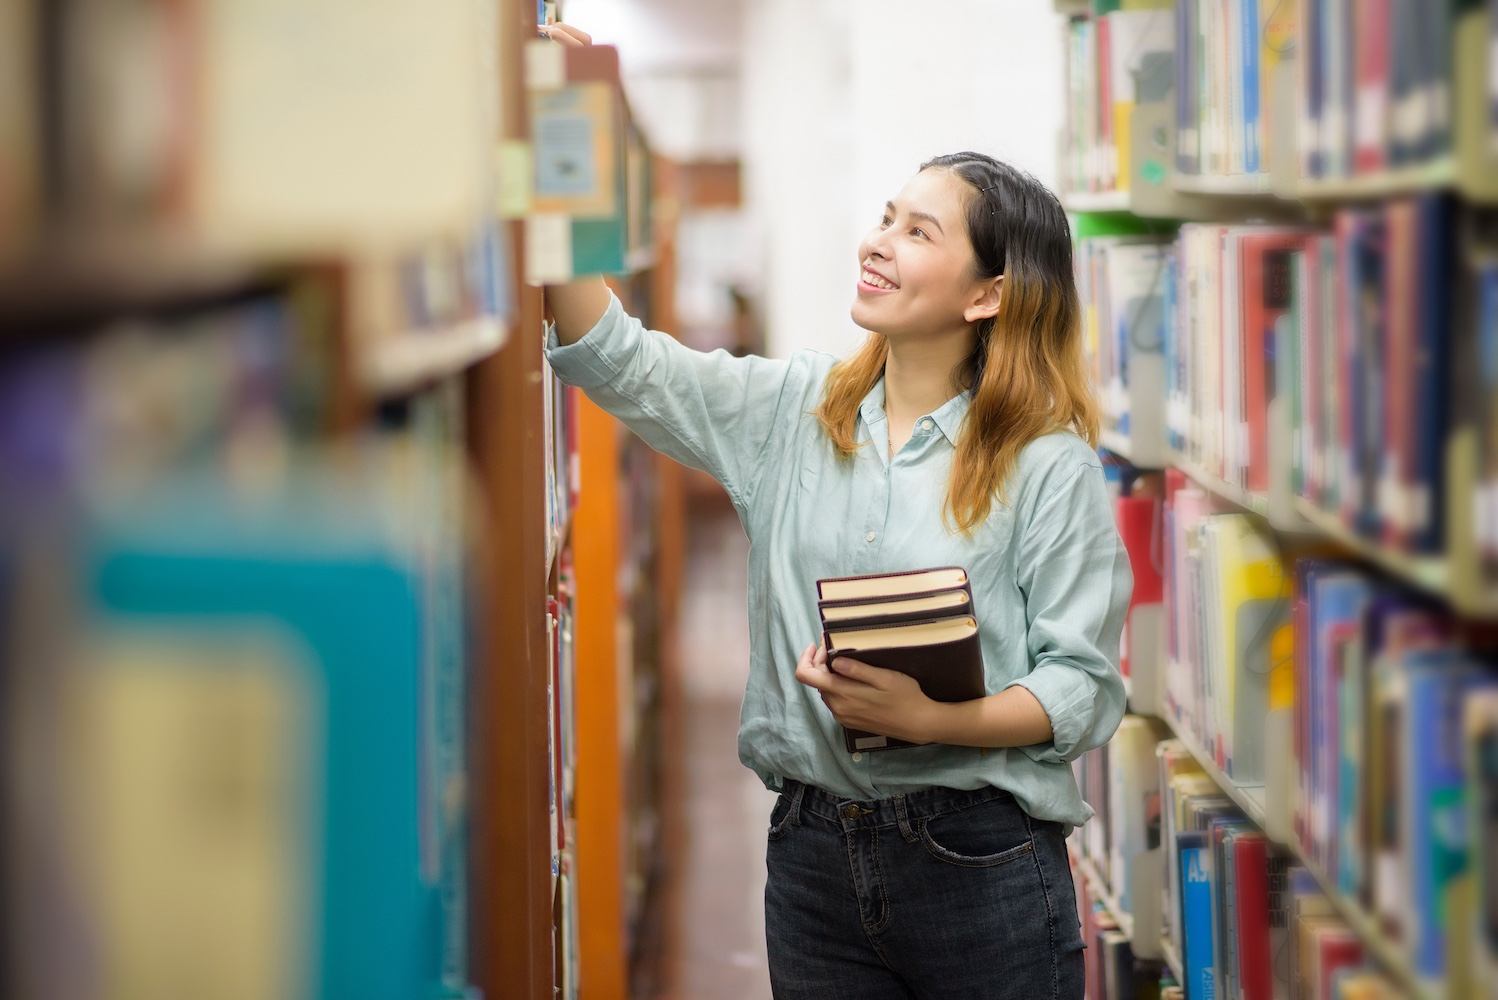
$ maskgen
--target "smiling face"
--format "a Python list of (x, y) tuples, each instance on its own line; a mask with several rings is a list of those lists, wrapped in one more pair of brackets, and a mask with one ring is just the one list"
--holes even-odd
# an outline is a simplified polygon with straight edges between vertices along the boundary
[(970, 185), (946, 169), (927, 169), (915, 175), (886, 207), (878, 225), (866, 235), (859, 247), (860, 274), (851, 315), (857, 325), (895, 340), (916, 339), (970, 329), (995, 282), (975, 276), (974, 257), (966, 221), (969, 199), (976, 195)]

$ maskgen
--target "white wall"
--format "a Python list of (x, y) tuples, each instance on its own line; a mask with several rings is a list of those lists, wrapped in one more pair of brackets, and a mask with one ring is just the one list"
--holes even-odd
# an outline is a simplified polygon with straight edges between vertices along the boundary
[(645, 133), (654, 151), (681, 161), (737, 159), (741, 152), (741, 138), (739, 70), (742, 14), (740, 0), (569, 0), (563, 5), (566, 20), (591, 34), (597, 43), (617, 45), (620, 49), (621, 71), (635, 119)]
[(863, 336), (847, 317), (856, 278), (857, 241), (877, 219), (881, 207), (927, 157), (971, 148), (1009, 160), (1051, 185), (1057, 178), (1056, 145), (1063, 111), (1061, 26), (1050, 0), (952, 0), (938, 5), (904, 0), (759, 0), (744, 7), (744, 154), (750, 214), (761, 230), (764, 271), (763, 306), (770, 352), (781, 356), (805, 347), (844, 354)]
[(857, 242), (920, 162), (934, 155), (971, 149), (1008, 159), (1051, 185), (1058, 179), (1056, 148), (1063, 110), (1061, 25), (1051, 0), (609, 0), (565, 0), (566, 17), (604, 43), (618, 44), (633, 109), (656, 150), (679, 159), (725, 158), (742, 153), (749, 224), (738, 247), (745, 284), (757, 288), (771, 354), (784, 355), (804, 347), (843, 354), (863, 336), (847, 317), (854, 290)]

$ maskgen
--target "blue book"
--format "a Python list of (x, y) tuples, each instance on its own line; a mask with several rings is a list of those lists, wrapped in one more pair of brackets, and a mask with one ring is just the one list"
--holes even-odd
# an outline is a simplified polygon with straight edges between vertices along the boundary
[(1211, 858), (1207, 832), (1199, 831), (1177, 833), (1177, 842), (1182, 898), (1181, 902), (1185, 982), (1188, 999), (1197, 1000), (1214, 997), (1214, 933)]
[(1326, 33), (1322, 0), (1305, 0), (1303, 18), (1305, 38), (1298, 44), (1298, 58), (1307, 60), (1308, 65), (1303, 77), (1305, 81), (1301, 98), (1301, 136), (1309, 138), (1309, 148), (1302, 152), (1302, 171), (1307, 177), (1320, 178), (1325, 172), (1324, 140), (1321, 134), (1325, 95), (1324, 74), (1326, 62), (1324, 46)]
[(1240, 46), (1243, 77), (1243, 129), (1246, 173), (1255, 174), (1260, 171), (1261, 163), (1260, 55), (1262, 26), (1259, 17), (1259, 5), (1257, 0), (1241, 0), (1241, 14)]
[(1410, 926), (1413, 933), (1412, 954), (1417, 974), (1437, 980), (1445, 975), (1448, 936), (1467, 929), (1452, 927), (1445, 897), (1452, 882), (1467, 871), (1469, 840), (1465, 811), (1466, 787), (1462, 713), (1464, 700), (1478, 688), (1498, 688), (1498, 675), (1476, 668), (1466, 654), (1454, 649), (1416, 650), (1406, 657), (1408, 693), (1406, 767), (1409, 780), (1405, 812), (1409, 830), (1406, 859), (1410, 869), (1410, 891), (1414, 911)]
[(1338, 795), (1340, 736), (1339, 714), (1341, 639), (1360, 622), (1363, 610), (1372, 595), (1372, 582), (1357, 568), (1328, 561), (1311, 568), (1308, 577), (1310, 650), (1307, 706), (1310, 734), (1310, 814), (1313, 851), (1328, 871), (1335, 871), (1339, 800)]
[(300, 748), (311, 806), (294, 832), (313, 866), (305, 881), (313, 952), (308, 983), (296, 992), (329, 1000), (355, 996), (372, 1000), (406, 1000), (444, 989), (443, 886), (422, 865), (421, 721), (423, 617), (418, 580), (373, 519), (374, 509), (346, 495), (340, 503), (311, 489), (304, 497), (252, 504), (215, 485), (199, 485), (154, 497), (149, 513), (100, 522), (89, 532), (88, 588), (96, 619), (111, 627), (203, 631), (271, 627), (301, 652), (298, 683), (310, 692), (317, 746), (288, 745), (288, 757)]

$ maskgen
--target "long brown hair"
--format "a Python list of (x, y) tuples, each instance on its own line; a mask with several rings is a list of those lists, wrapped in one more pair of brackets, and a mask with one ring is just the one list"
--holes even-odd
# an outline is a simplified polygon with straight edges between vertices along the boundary
[[(965, 535), (986, 520), (995, 497), (1006, 503), (1008, 478), (1023, 447), (1037, 437), (1056, 430), (1071, 430), (1096, 448), (1100, 413), (1083, 347), (1069, 226), (1056, 196), (1028, 174), (983, 154), (966, 152), (933, 158), (920, 168), (948, 170), (972, 186), (966, 219), (978, 279), (1005, 278), (997, 316), (977, 322), (976, 348), (953, 375), (972, 398), (955, 450), (943, 517)], [(816, 415), (840, 457), (851, 458), (857, 451), (855, 435), (859, 404), (883, 375), (889, 347), (884, 335), (871, 332), (859, 351), (830, 370)]]

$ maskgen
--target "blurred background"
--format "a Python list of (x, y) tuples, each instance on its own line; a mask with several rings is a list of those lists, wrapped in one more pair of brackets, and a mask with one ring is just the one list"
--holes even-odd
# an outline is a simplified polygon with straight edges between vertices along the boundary
[[(748, 661), (744, 531), (713, 480), (662, 458), (547, 370), (540, 283), (603, 272), (631, 314), (703, 351), (848, 353), (857, 242), (924, 159), (969, 148), (1013, 162), (1057, 192), (1072, 219), (1086, 342), (1106, 419), (1100, 447), (1136, 582), (1122, 656), (1131, 709), (1113, 742), (1072, 765), (1096, 817), (1070, 838), (1091, 998), (1498, 998), (1498, 5), (1472, 0), (861, 0), (0, 0), (0, 999), (298, 998), (764, 999), (763, 835), (774, 797), (737, 760), (734, 736)], [(537, 38), (558, 17), (594, 35), (593, 49), (567, 49)]]

